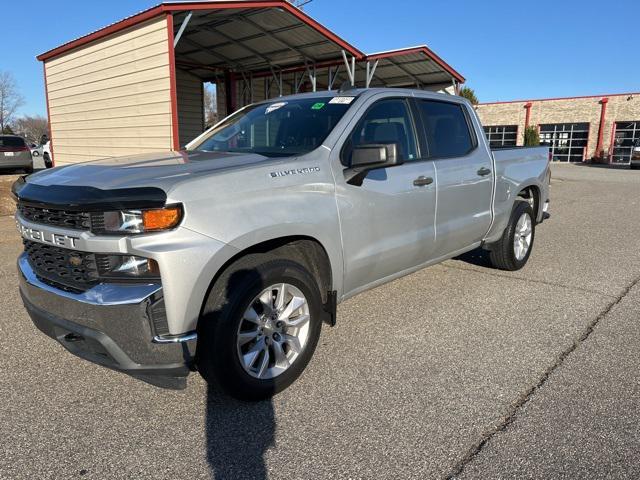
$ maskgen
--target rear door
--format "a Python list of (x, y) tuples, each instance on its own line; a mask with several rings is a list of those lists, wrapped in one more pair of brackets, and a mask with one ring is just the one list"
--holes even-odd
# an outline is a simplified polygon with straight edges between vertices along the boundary
[(482, 240), (486, 234), (491, 224), (491, 208), (493, 185), (493, 165), (490, 157), (478, 138), (469, 113), (463, 103), (423, 98), (417, 98), (417, 106), (422, 118), (430, 157), (434, 161), (437, 183), (436, 242), (434, 256), (439, 257), (456, 252)]
[[(344, 292), (348, 294), (370, 284), (426, 262), (434, 246), (435, 236), (435, 209), (436, 199), (434, 162), (422, 157), (416, 133), (416, 124), (407, 98), (385, 98), (369, 103), (365, 112), (347, 131), (339, 143), (343, 148), (335, 153), (341, 157), (341, 162), (333, 162), (336, 181), (336, 195), (341, 225), (345, 267)], [(356, 145), (396, 143), (400, 158), (405, 162), (401, 165), (370, 171), (360, 187), (346, 183), (343, 172), (349, 163), (350, 150)]]

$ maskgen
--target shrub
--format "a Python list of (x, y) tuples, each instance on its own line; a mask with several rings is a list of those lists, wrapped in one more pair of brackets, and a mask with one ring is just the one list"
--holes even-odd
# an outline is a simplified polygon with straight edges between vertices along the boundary
[(537, 127), (533, 126), (529, 126), (525, 128), (524, 135), (524, 146), (540, 146), (540, 139)]

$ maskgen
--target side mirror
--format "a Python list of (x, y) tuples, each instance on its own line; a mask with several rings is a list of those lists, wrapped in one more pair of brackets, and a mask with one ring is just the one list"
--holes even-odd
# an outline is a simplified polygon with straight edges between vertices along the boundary
[(368, 172), (375, 169), (385, 168), (403, 164), (398, 155), (398, 149), (397, 144), (369, 144), (355, 147), (352, 152), (350, 168), (345, 170), (345, 176), (347, 183), (358, 186), (362, 185), (362, 183)]

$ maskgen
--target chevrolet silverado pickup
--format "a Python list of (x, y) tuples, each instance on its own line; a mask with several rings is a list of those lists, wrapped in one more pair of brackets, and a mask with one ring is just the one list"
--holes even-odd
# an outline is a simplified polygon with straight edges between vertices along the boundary
[(177, 151), (107, 159), (60, 167), (21, 178), (12, 187), (17, 203), (16, 223), (25, 247), (18, 260), (21, 299), (36, 326), (77, 356), (164, 388), (185, 388), (187, 374), (195, 370), (236, 398), (251, 400), (267, 398), (287, 387), (302, 373), (312, 357), (323, 323), (335, 324), (337, 304), (361, 292), (480, 247), (486, 250), (495, 268), (517, 271), (527, 263), (534, 243), (536, 227), (548, 216), (550, 172), (547, 147), (490, 150), (474, 107), (461, 97), (402, 89), (355, 89), (295, 95), (246, 106)]

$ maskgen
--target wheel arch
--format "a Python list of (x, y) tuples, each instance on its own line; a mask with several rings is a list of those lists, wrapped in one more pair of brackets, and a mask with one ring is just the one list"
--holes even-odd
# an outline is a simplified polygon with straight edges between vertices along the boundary
[(523, 187), (518, 193), (516, 197), (522, 198), (529, 202), (533, 210), (535, 219), (536, 222), (540, 220), (541, 207), (541, 189), (535, 184), (530, 184), (530, 185)]
[(324, 303), (328, 301), (328, 293), (336, 289), (335, 282), (335, 273), (329, 253), (323, 244), (316, 238), (304, 235), (291, 235), (271, 238), (242, 248), (228, 259), (217, 271), (211, 280), (201, 305), (201, 315), (212, 290), (221, 276), (241, 260), (252, 255), (258, 256), (263, 255), (269, 259), (278, 258), (292, 260), (305, 266), (317, 282)]

